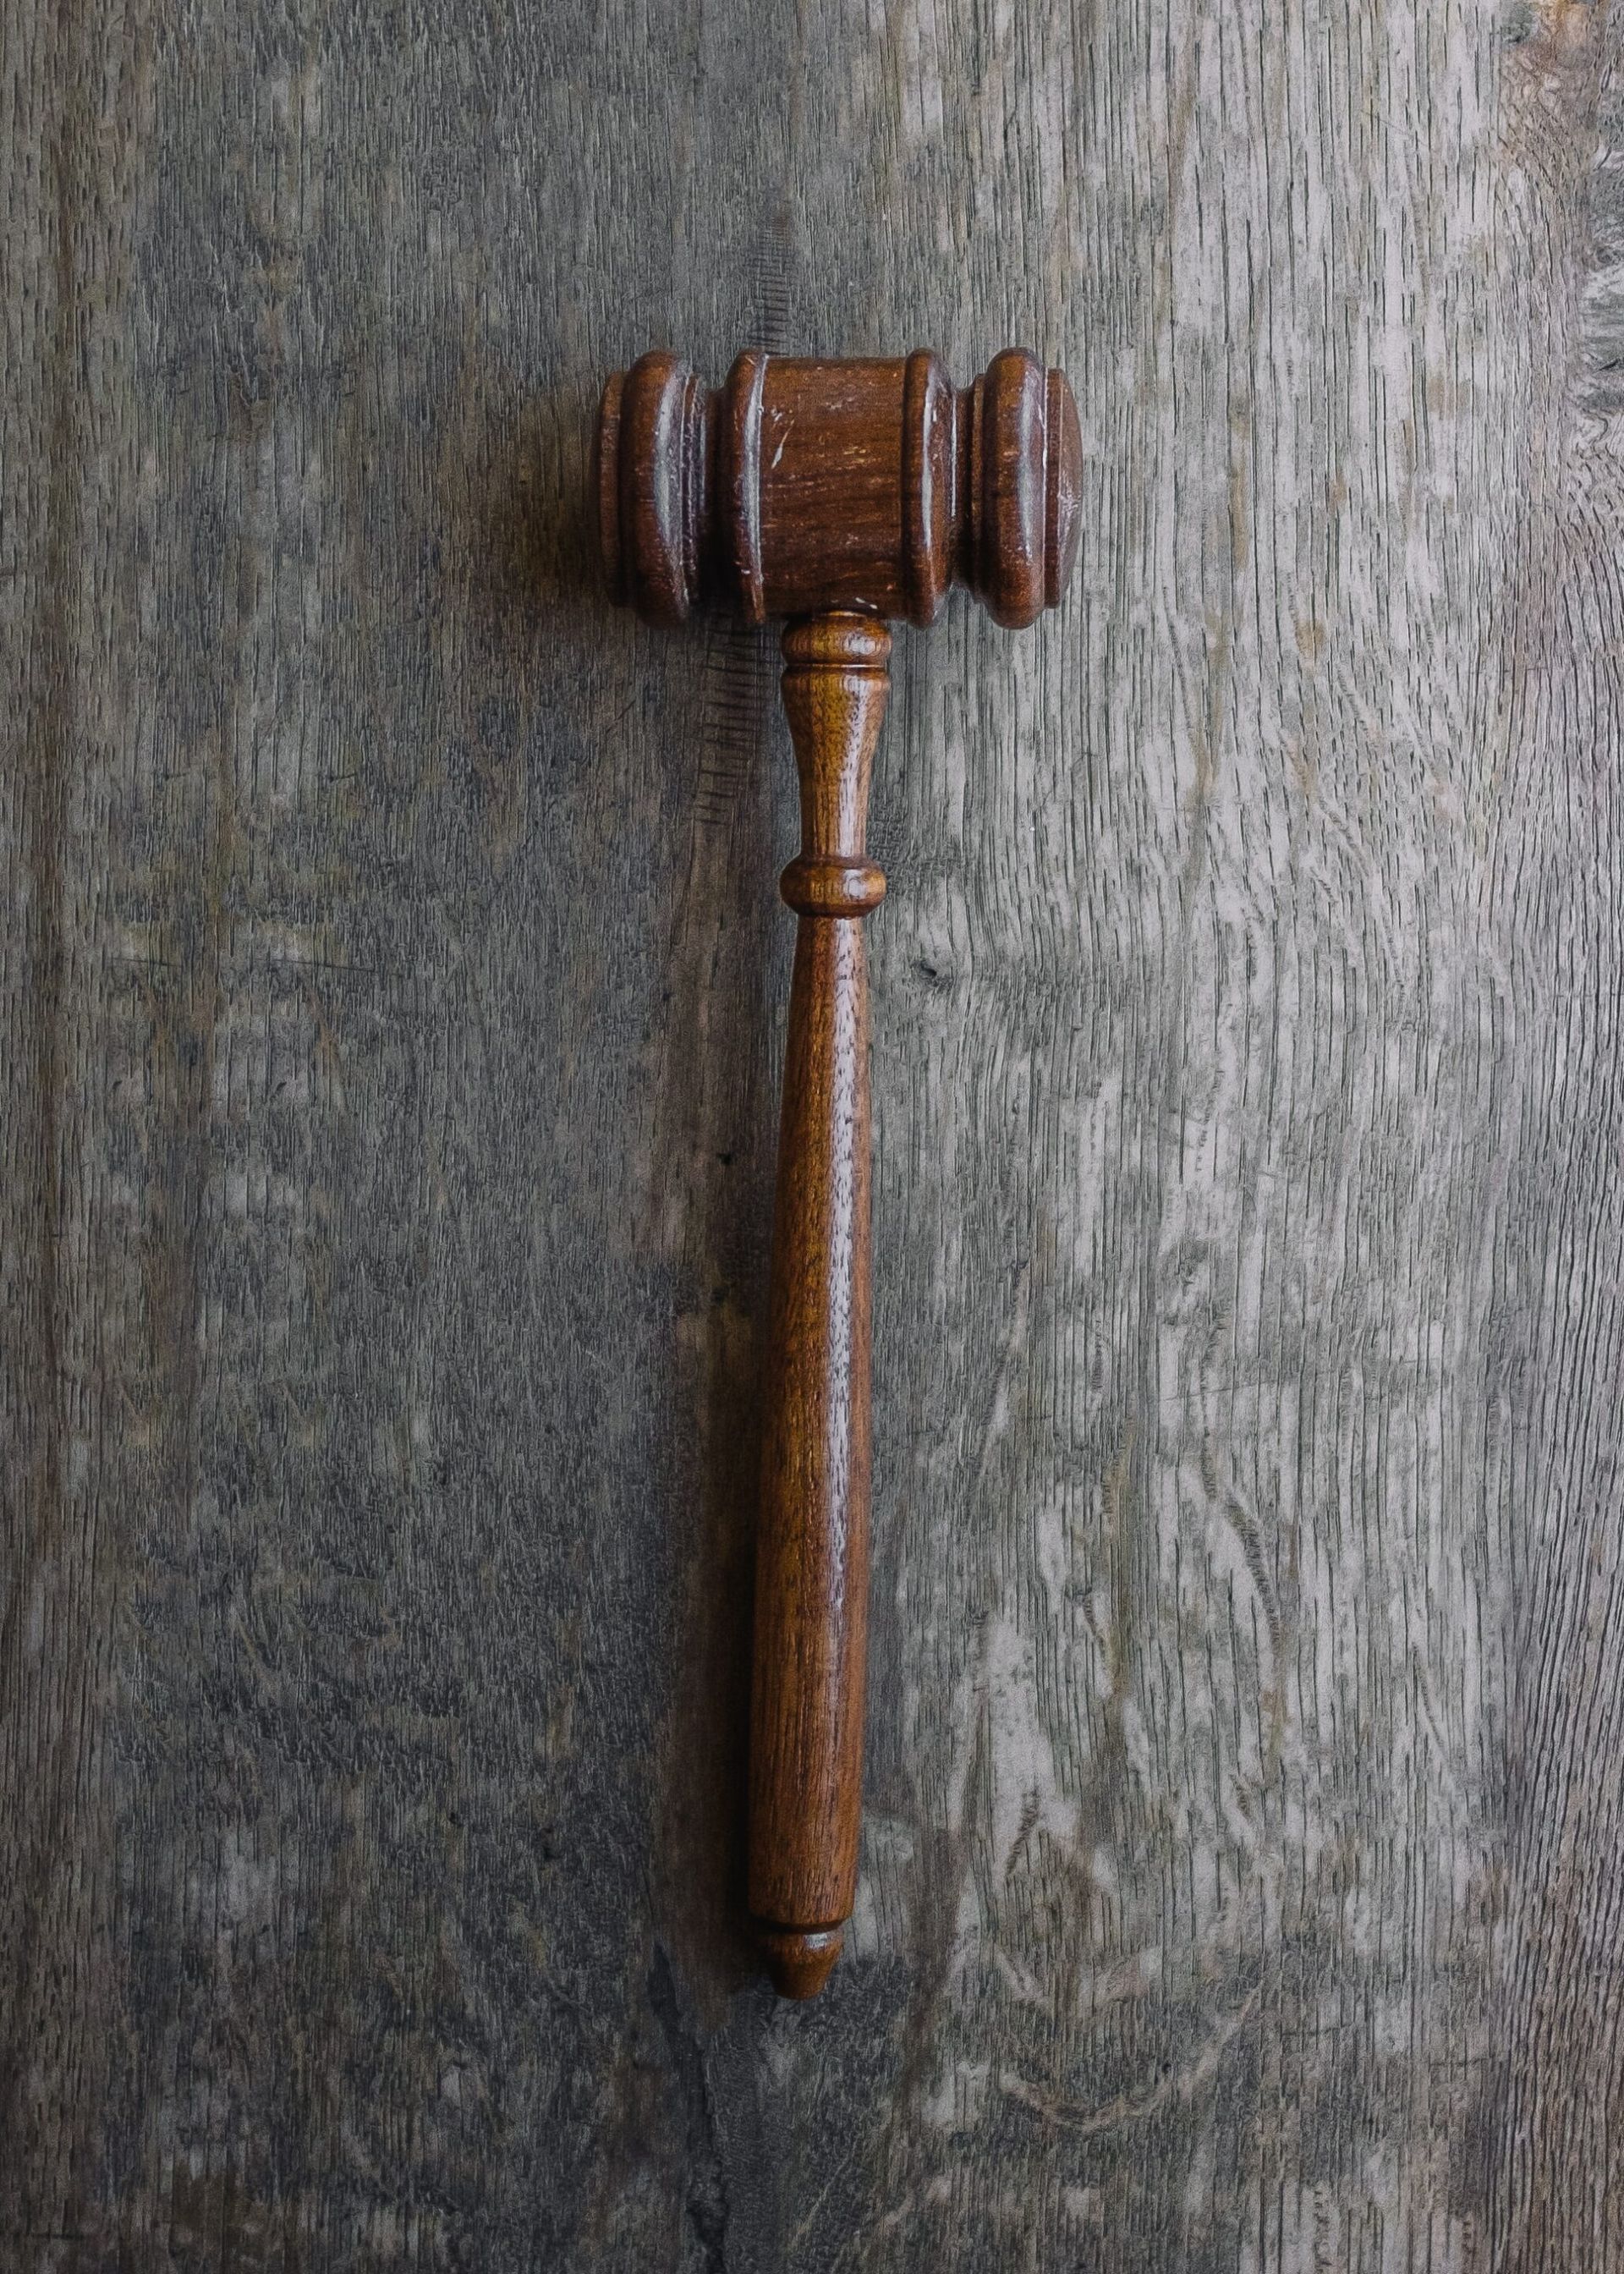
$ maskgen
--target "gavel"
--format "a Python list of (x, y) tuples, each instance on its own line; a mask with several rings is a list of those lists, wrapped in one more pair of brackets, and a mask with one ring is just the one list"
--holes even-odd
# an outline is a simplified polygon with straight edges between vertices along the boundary
[(1026, 628), (1059, 600), (1076, 553), (1081, 447), (1076, 405), (1064, 375), (1018, 350), (1004, 350), (968, 389), (956, 390), (933, 353), (884, 359), (811, 360), (746, 350), (715, 391), (673, 354), (651, 351), (607, 381), (601, 402), (592, 474), (601, 555), (611, 595), (654, 626), (677, 626), (703, 603), (730, 608), (753, 624), (784, 616), (782, 689), (800, 781), (801, 844), (779, 887), (799, 921), (788, 1016), (770, 1280), (751, 1695), (748, 1905), (767, 1969), (781, 1995), (805, 1999), (822, 1988), (838, 1954), (856, 1896), (861, 1815), (870, 1474), (870, 1171), (868, 998), (863, 922), (885, 895), (885, 876), (864, 850), (871, 766), (889, 690), (890, 618), (928, 628), (955, 583), (967, 586), (1004, 627)]

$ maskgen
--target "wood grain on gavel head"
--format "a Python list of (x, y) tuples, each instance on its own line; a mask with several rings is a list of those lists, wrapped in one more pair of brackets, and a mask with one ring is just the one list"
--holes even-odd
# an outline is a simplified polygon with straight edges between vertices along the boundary
[(1014, 349), (1001, 351), (970, 388), (955, 391), (937, 358), (925, 350), (891, 359), (812, 360), (748, 350), (737, 358), (723, 388), (710, 391), (674, 354), (651, 351), (606, 383), (595, 445), (594, 482), (601, 551), (612, 593), (654, 625), (676, 625), (705, 601), (733, 608), (751, 621), (853, 606), (928, 627), (955, 582), (969, 587), (1003, 626), (1024, 628), (1059, 599), (1076, 552), (1081, 447), (1076, 405), (1064, 374)]

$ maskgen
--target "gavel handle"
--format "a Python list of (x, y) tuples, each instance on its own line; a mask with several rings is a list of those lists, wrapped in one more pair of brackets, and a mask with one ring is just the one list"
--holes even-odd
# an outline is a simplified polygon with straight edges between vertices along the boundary
[(860, 1835), (870, 1455), (868, 1027), (863, 919), (884, 895), (884, 877), (863, 852), (869, 773), (888, 691), (889, 633), (876, 617), (845, 611), (797, 621), (786, 629), (783, 688), (801, 786), (802, 847), (780, 880), (784, 900), (800, 916), (788, 1023), (774, 1220), (756, 1574), (750, 1770), (748, 1903), (770, 1973), (782, 1995), (803, 1999), (820, 1989), (838, 1955), (854, 1900)]

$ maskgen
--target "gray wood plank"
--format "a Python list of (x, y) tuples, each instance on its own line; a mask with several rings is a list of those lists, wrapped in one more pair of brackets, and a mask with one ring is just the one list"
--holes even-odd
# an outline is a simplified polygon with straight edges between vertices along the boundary
[[(1562, 2270), (1622, 2258), (1618, 2090), (1620, 966), (1617, 41), (1599, 6), (1131, 1), (1120, 9), (404, 5), (4, 1), (0, 599), (8, 681), (0, 1275), (6, 1494), (0, 1623), (0, 2263), (32, 2269), (289, 2267)], [(719, 625), (662, 637), (607, 614), (594, 589), (580, 492), (602, 373), (657, 339), (719, 374), (743, 341), (856, 352), (934, 343), (964, 378), (1012, 338), (1069, 369), (1089, 448), (1080, 587), (1061, 617), (1018, 639), (966, 613), (900, 648), (871, 834), (892, 891), (876, 924), (876, 1480), (868, 1808), (853, 1953), (815, 2008), (779, 2008), (753, 1975), (736, 1919), (756, 1382), (789, 930), (771, 882), (793, 837), (771, 642)]]
[(1508, 1472), (1509, 1654), (1507, 1689), (1507, 1879), (1500, 1924), (1501, 2125), (1495, 2240), (1508, 2266), (1609, 2265), (1624, 2255), (1624, 2166), (1609, 2112), (1619, 2095), (1620, 1758), (1619, 1463), (1624, 1322), (1620, 1285), (1620, 568), (1624, 509), (1618, 321), (1623, 270), (1624, 28), (1615, 19), (1601, 49), (1599, 102), (1587, 69), (1599, 39), (1530, 44), (1507, 78), (1505, 109), (1517, 185), (1538, 214), (1550, 209), (1549, 185), (1588, 210), (1588, 226), (1572, 248), (1578, 282), (1531, 373), (1545, 399), (1533, 469), (1546, 509), (1530, 520), (1507, 673), (1508, 747), (1493, 900), (1510, 983), (1508, 1009), (1519, 1043), (1506, 1070), (1516, 1136), (1496, 1222), (1503, 1287), (1493, 1382), (1495, 1404), (1519, 1419)]

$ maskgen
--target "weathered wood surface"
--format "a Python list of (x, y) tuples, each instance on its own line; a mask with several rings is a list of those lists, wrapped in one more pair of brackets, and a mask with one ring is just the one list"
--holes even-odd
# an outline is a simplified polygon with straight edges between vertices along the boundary
[[(4, 1590), (0, 1632), (0, 2258), (14, 2268), (1591, 2270), (1624, 2265), (1624, 1586), (1620, 1586), (1624, 637), (1624, 74), (1600, 5), (1424, 0), (692, 8), (0, 0), (4, 925)], [(750, 1522), (777, 1067), (792, 932), (772, 886), (794, 826), (771, 634), (655, 636), (601, 607), (586, 567), (585, 444), (602, 373), (662, 336), (718, 379), (741, 342), (854, 353), (931, 343), (961, 373), (1016, 338), (1069, 370), (1087, 443), (1081, 592), (1017, 643), (970, 611), (899, 649), (872, 837), (892, 892), (874, 925), (876, 1484), (868, 1811), (853, 1949), (816, 2008), (787, 2011), (753, 1977), (738, 1923)]]

